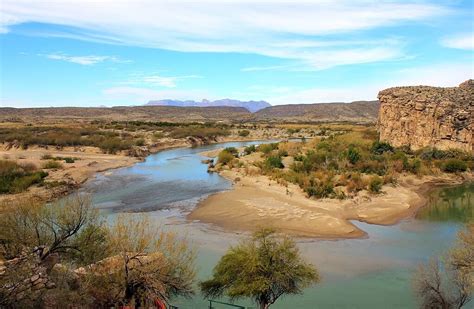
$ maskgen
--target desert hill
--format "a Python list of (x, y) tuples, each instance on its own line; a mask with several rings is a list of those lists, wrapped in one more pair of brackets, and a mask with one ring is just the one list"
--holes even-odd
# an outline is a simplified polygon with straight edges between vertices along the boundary
[(156, 121), (187, 122), (198, 121), (202, 122), (209, 121), (220, 121), (243, 122), (251, 121), (306, 122), (358, 122), (367, 123), (376, 121), (379, 106), (378, 101), (360, 101), (349, 103), (328, 103), (283, 105), (267, 107), (254, 113), (249, 112), (245, 107), (218, 106), (214, 107), (189, 107), (167, 106), (122, 106), (109, 108), (101, 107), (60, 107), (38, 108), (0, 108), (0, 121), (43, 121), (77, 119), (88, 120), (97, 119), (122, 121), (127, 120)]
[(254, 114), (257, 120), (293, 121), (324, 122), (342, 121), (357, 122), (376, 122), (379, 108), (379, 101), (356, 101), (351, 103), (326, 103), (304, 104), (294, 104), (273, 106), (260, 110)]

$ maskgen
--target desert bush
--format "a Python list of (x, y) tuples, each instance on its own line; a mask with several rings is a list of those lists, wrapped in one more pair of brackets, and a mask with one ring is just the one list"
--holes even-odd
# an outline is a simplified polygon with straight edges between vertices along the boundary
[(279, 157), (287, 157), (288, 155), (288, 151), (284, 149), (279, 149), (277, 153)]
[(278, 149), (278, 143), (271, 143), (269, 144), (263, 144), (258, 146), (258, 151), (259, 151), (265, 154), (269, 154), (270, 153), (274, 150)]
[(140, 146), (140, 147), (145, 145), (145, 140), (142, 138), (138, 138), (140, 139), (135, 140), (135, 144), (136, 146)]
[(389, 143), (385, 142), (376, 141), (372, 144), (371, 151), (372, 153), (377, 154), (382, 154), (386, 152), (393, 152), (394, 150), (394, 149)]
[(226, 136), (231, 133), (227, 130), (222, 128), (216, 127), (189, 126), (191, 127), (179, 127), (175, 128), (171, 131), (170, 136), (174, 138), (185, 138), (191, 136), (196, 137), (207, 138), (211, 138), (219, 136)]
[(223, 150), (235, 156), (239, 155), (238, 154), (238, 150), (234, 147), (227, 147)]
[(252, 145), (245, 147), (244, 152), (247, 156), (248, 155), (256, 151), (256, 147), (255, 145)]
[(226, 165), (232, 161), (235, 157), (233, 154), (225, 150), (223, 150), (218, 154), (218, 158), (217, 162), (221, 164)]
[(265, 164), (267, 168), (283, 168), (284, 166), (283, 164), (280, 156), (270, 156), (265, 160)]
[(51, 160), (53, 159), (52, 155), (48, 154), (45, 154), (41, 156), (41, 160)]
[(363, 173), (370, 174), (376, 174), (380, 176), (386, 175), (385, 174), (387, 170), (386, 165), (382, 162), (377, 160), (369, 159), (368, 159), (363, 161), (359, 161), (356, 167), (357, 170)]
[(442, 164), (442, 169), (444, 172), (451, 173), (463, 172), (467, 170), (467, 163), (463, 161), (456, 159), (451, 159), (449, 160), (448, 160)]
[(346, 156), (349, 162), (354, 165), (355, 164), (359, 161), (361, 157), (360, 152), (357, 148), (351, 147), (350, 146)]
[(383, 179), (378, 176), (373, 176), (370, 180), (368, 188), (369, 192), (374, 193), (380, 193), (383, 185)]
[(360, 173), (353, 173), (347, 176), (348, 179), (347, 182), (347, 190), (352, 193), (354, 193), (362, 190), (365, 189), (365, 184)]
[(239, 136), (243, 137), (247, 137), (250, 133), (250, 131), (248, 130), (242, 130), (238, 132)]
[(304, 190), (308, 195), (310, 197), (323, 198), (327, 198), (333, 196), (335, 192), (334, 191), (334, 185), (332, 181), (333, 180), (328, 179), (322, 180), (312, 178), (308, 187), (304, 188)]
[(57, 161), (53, 160), (46, 161), (48, 162), (43, 163), (42, 168), (47, 169), (59, 169), (63, 167), (61, 163)]
[(20, 165), (13, 161), (4, 160), (0, 160), (0, 194), (11, 193), (19, 193), (24, 191), (32, 185), (37, 184), (41, 184), (43, 180), (48, 174), (42, 171), (37, 171), (35, 167), (31, 165)]
[(462, 159), (470, 156), (464, 152), (460, 150), (456, 149), (441, 150), (436, 148), (425, 148), (420, 150), (417, 153), (420, 158), (424, 160), (438, 160), (442, 159), (455, 158)]
[(67, 157), (63, 158), (65, 162), (65, 163), (69, 163), (69, 164), (71, 163), (75, 163), (75, 159), (70, 157)]

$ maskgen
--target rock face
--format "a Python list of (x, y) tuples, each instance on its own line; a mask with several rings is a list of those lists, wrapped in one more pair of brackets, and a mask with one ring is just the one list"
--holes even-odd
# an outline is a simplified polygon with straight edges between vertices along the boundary
[(439, 149), (455, 148), (473, 152), (473, 128), (474, 94), (474, 80), (470, 79), (456, 87), (445, 88), (422, 86), (389, 88), (379, 92), (378, 96), (380, 103), (378, 126), (381, 140), (386, 141), (397, 147), (408, 146), (414, 150), (426, 147), (435, 147)]

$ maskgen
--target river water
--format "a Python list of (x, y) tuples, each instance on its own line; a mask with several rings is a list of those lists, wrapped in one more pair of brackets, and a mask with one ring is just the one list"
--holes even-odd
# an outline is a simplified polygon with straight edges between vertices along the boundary
[[(417, 218), (407, 219), (394, 226), (379, 226), (353, 222), (368, 233), (368, 238), (364, 239), (330, 241), (313, 239), (297, 239), (303, 255), (320, 270), (322, 282), (306, 290), (303, 295), (284, 297), (271, 307), (274, 308), (416, 308), (416, 301), (412, 292), (412, 275), (418, 264), (426, 261), (431, 257), (443, 254), (452, 245), (457, 233), (467, 218), (473, 218), (474, 184), (438, 189), (430, 193), (428, 206), (418, 213)], [(217, 174), (207, 174), (207, 166), (201, 162), (200, 152), (225, 147), (239, 147), (260, 142), (232, 142), (199, 147), (167, 150), (150, 156), (144, 161), (133, 166), (103, 173), (88, 181), (81, 190), (92, 194), (95, 205), (111, 218), (121, 212), (146, 212), (165, 227), (186, 236), (198, 250), (198, 279), (209, 278), (213, 268), (229, 246), (238, 242), (242, 234), (225, 232), (216, 227), (196, 222), (189, 222), (184, 218), (200, 199), (217, 192), (231, 189), (231, 183)], [(207, 302), (198, 294), (191, 299), (177, 299), (173, 303), (181, 308), (207, 308)], [(254, 305), (245, 299), (236, 304), (248, 306)]]

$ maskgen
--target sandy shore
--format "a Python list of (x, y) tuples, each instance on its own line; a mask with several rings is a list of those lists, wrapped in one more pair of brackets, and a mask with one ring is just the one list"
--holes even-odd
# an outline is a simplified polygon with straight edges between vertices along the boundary
[[(35, 146), (30, 146), (27, 150), (16, 148), (9, 148), (4, 144), (0, 144), (0, 159), (4, 159), (16, 161), (19, 163), (31, 163), (40, 168), (48, 160), (41, 160), (42, 156), (49, 155), (52, 157), (68, 157), (77, 158), (74, 163), (66, 163), (61, 160), (62, 168), (58, 169), (50, 169), (46, 170), (49, 175), (45, 178), (45, 182), (60, 182), (63, 184), (55, 187), (37, 186), (31, 186), (27, 191), (17, 194), (0, 194), (0, 205), (10, 201), (18, 200), (24, 197), (32, 198), (43, 201), (50, 201), (61, 196), (67, 195), (76, 189), (87, 180), (100, 172), (130, 166), (145, 159), (145, 157), (133, 157), (122, 154), (105, 154), (99, 149), (95, 147), (65, 147), (61, 149), (57, 149), (51, 146), (47, 148)], [(182, 147), (194, 147), (196, 140), (186, 139), (173, 139), (165, 138), (147, 149), (148, 153), (153, 154), (163, 150)], [(249, 138), (234, 136), (228, 136), (209, 141), (209, 143), (219, 143), (239, 141), (248, 141), (253, 139)]]
[(334, 239), (341, 238), (358, 238), (366, 236), (365, 232), (353, 225), (349, 220), (357, 220), (372, 224), (387, 225), (394, 224), (403, 219), (414, 215), (418, 208), (426, 203), (425, 196), (428, 190), (434, 186), (439, 185), (457, 184), (466, 180), (455, 175), (442, 175), (438, 177), (431, 177), (402, 176), (397, 186), (384, 186), (382, 194), (374, 195), (364, 192), (355, 198), (346, 200), (324, 199), (308, 199), (303, 191), (295, 185), (289, 184), (288, 189), (271, 180), (265, 176), (245, 176), (241, 170), (222, 170), (221, 175), (235, 182), (232, 190), (218, 193), (200, 202), (197, 208), (188, 215), (188, 219), (213, 224), (228, 230), (251, 231), (263, 226), (271, 226), (283, 232), (296, 236)]
[(0, 195), (0, 203), (20, 198), (27, 195), (39, 200), (50, 200), (65, 194), (74, 189), (91, 177), (93, 177), (96, 173), (108, 170), (132, 165), (140, 160), (138, 158), (122, 155), (113, 155), (101, 153), (97, 148), (91, 147), (82, 147), (80, 151), (76, 149), (67, 147), (61, 150), (57, 150), (52, 147), (48, 149), (36, 147), (31, 147), (27, 150), (17, 149), (0, 149), (0, 158), (5, 159), (14, 160), (21, 164), (31, 163), (40, 168), (47, 160), (41, 160), (42, 156), (47, 154), (53, 157), (70, 157), (76, 159), (74, 163), (67, 163), (60, 161), (63, 167), (56, 169), (47, 169), (48, 175), (45, 179), (46, 183), (55, 183), (62, 184), (52, 187), (40, 186), (33, 186), (23, 193)]

